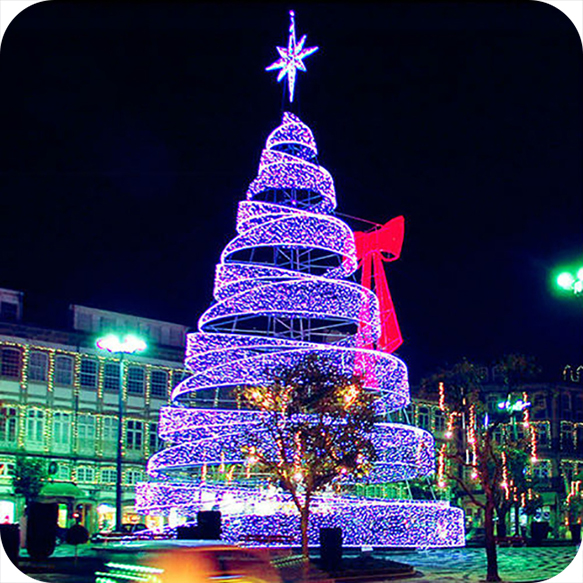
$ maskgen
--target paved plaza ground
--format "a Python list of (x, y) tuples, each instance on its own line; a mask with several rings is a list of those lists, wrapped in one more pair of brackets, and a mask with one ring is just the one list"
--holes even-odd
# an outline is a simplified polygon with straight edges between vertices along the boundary
[[(559, 547), (498, 548), (499, 574), (504, 581), (515, 583), (545, 581), (557, 575), (557, 583), (583, 583), (583, 553), (575, 546)], [(446, 583), (461, 582), (476, 583), (485, 579), (486, 571), (486, 559), (485, 550), (480, 548), (453, 549), (417, 551), (408, 553), (391, 553), (387, 555), (389, 559), (413, 565), (423, 576), (420, 581), (435, 583)]]
[[(527, 583), (549, 580), (556, 576), (552, 583), (583, 583), (583, 552), (574, 546), (556, 547), (498, 548), (499, 574), (506, 583)], [(423, 550), (404, 552), (375, 552), (374, 556), (408, 564), (414, 566), (417, 572), (415, 578), (401, 579), (391, 579), (392, 582), (402, 581), (412, 583), (477, 583), (484, 581), (486, 572), (486, 561), (484, 549), (474, 548), (461, 548), (463, 549)], [(38, 579), (52, 583), (78, 583), (80, 578), (70, 575), (61, 575), (57, 573), (38, 574)], [(15, 576), (2, 568), (7, 565), (0, 560), (0, 583), (18, 583), (29, 580), (21, 573)], [(56, 549), (55, 556), (60, 557), (73, 556), (73, 548), (68, 545), (62, 545)], [(93, 554), (91, 548), (84, 545), (80, 550), (80, 556)], [(91, 576), (82, 581), (94, 580)], [(381, 580), (374, 582), (369, 580), (368, 583), (381, 583)]]

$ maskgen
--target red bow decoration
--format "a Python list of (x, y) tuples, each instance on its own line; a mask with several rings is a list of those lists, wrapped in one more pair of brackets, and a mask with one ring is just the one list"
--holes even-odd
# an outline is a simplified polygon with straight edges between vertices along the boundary
[[(359, 261), (359, 267), (362, 267), (362, 285), (372, 291), (373, 277), (374, 270), (374, 290), (379, 300), (381, 328), (381, 335), (377, 343), (377, 349), (390, 353), (394, 352), (402, 343), (402, 338), (388, 286), (384, 269), (383, 262), (390, 262), (399, 258), (404, 238), (404, 217), (400, 216), (391, 220), (381, 227), (375, 230), (367, 232), (355, 232), (356, 253)], [(374, 340), (370, 335), (363, 332), (363, 325), (369, 310), (369, 306), (363, 306), (361, 313), (361, 323), (358, 334), (358, 345), (367, 348), (373, 348)]]

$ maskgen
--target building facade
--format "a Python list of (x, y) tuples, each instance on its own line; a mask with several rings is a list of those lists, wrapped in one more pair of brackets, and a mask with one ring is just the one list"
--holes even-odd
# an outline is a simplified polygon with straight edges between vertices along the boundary
[[(71, 523), (73, 511), (79, 512), (83, 522), (92, 532), (115, 525), (116, 464), (118, 437), (118, 402), (121, 377), (123, 381), (123, 522), (144, 521), (134, 511), (134, 484), (145, 478), (145, 464), (150, 455), (162, 447), (158, 436), (157, 425), (160, 408), (168, 403), (170, 391), (184, 376), (182, 365), (187, 327), (180, 325), (74, 305), (70, 307), (70, 330), (52, 330), (22, 323), (22, 294), (8, 290), (0, 290), (0, 411), (0, 522), (18, 521), (23, 512), (23, 500), (14, 496), (11, 477), (17, 454), (41, 458), (50, 472), (50, 486), (41, 492), (42, 500), (59, 503), (59, 526), (66, 527)], [(137, 333), (148, 342), (148, 349), (141, 354), (123, 356), (124, 375), (120, 377), (120, 358), (96, 348), (95, 341), (101, 335), (115, 330)]]

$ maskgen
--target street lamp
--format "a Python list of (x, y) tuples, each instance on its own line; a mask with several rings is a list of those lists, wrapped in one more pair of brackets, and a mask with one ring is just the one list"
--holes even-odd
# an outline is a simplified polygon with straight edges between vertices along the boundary
[(577, 296), (583, 295), (583, 267), (580, 267), (575, 274), (567, 271), (560, 273), (556, 279), (556, 283), (559, 288), (568, 291), (572, 291)]
[(96, 345), (99, 349), (106, 350), (112, 354), (119, 355), (120, 361), (120, 383), (118, 395), (118, 437), (116, 467), (117, 465), (116, 488), (116, 532), (122, 532), (122, 469), (123, 407), (123, 398), (124, 372), (123, 359), (125, 354), (132, 354), (143, 351), (147, 348), (146, 342), (134, 335), (129, 334), (125, 335), (123, 341), (115, 334), (109, 334), (96, 340)]

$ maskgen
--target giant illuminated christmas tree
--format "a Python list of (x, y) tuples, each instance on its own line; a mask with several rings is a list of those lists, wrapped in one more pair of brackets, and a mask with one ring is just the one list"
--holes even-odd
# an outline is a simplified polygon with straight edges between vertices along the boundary
[[(151, 457), (147, 468), (152, 481), (137, 486), (137, 508), (140, 513), (192, 516), (200, 509), (220, 508), (223, 516), (223, 538), (233, 541), (267, 533), (282, 534), (299, 541), (299, 517), (284, 493), (266, 485), (251, 473), (242, 450), (247, 433), (261, 430), (257, 411), (241, 410), (230, 397), (234, 386), (269, 382), (266, 373), (273, 365), (295, 365), (309, 354), (323, 355), (342, 371), (366, 376), (366, 387), (378, 392), (377, 409), (388, 421), (377, 424), (373, 436), (378, 457), (368, 483), (396, 482), (429, 475), (434, 471), (434, 440), (430, 433), (413, 426), (389, 422), (391, 412), (407, 407), (409, 399), (406, 365), (391, 353), (401, 344), (401, 337), (381, 262), (399, 257), (403, 236), (402, 216), (371, 232), (355, 234), (347, 224), (333, 215), (337, 203), (332, 176), (318, 163), (316, 144), (311, 130), (295, 115), (286, 111), (280, 125), (268, 136), (257, 173), (237, 211), (237, 236), (226, 245), (216, 270), (213, 305), (199, 319), (197, 332), (188, 335), (185, 364), (193, 374), (172, 391), (172, 405), (160, 411), (159, 436), (172, 445)], [(455, 546), (464, 545), (463, 512), (443, 501), (386, 500), (327, 493), (314, 500), (309, 539), (316, 543), (320, 526), (341, 526), (346, 545)], [(305, 70), (301, 60), (316, 48), (304, 49), (305, 37), (296, 43), (292, 13), (288, 49), (278, 49), (281, 58), (268, 69), (281, 69), (279, 80), (286, 75), (292, 102), (296, 69)], [(350, 279), (360, 266), (362, 270), (362, 284)]]

